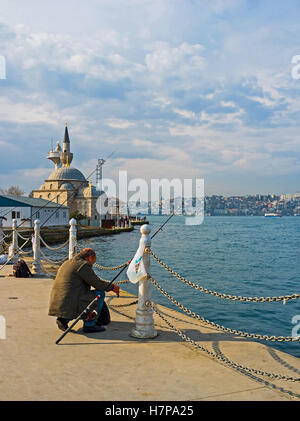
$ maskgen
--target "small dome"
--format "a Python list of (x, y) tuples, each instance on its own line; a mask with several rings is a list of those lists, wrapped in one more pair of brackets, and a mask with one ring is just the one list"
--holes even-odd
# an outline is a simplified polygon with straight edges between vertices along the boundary
[(64, 167), (56, 169), (52, 172), (48, 178), (48, 181), (52, 181), (63, 180), (61, 181), (69, 180), (82, 181), (86, 181), (85, 177), (84, 176), (78, 169), (71, 167)]
[(70, 183), (64, 183), (60, 186), (60, 190), (75, 190), (74, 186)]
[(79, 190), (79, 196), (86, 197), (98, 197), (104, 193), (105, 192), (97, 190), (95, 186), (87, 186), (89, 187), (85, 187)]

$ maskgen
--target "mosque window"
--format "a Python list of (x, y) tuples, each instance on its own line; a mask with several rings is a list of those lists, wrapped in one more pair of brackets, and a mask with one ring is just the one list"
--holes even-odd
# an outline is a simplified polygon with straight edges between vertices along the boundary
[(48, 198), (52, 197), (51, 196), (50, 192), (48, 195)]

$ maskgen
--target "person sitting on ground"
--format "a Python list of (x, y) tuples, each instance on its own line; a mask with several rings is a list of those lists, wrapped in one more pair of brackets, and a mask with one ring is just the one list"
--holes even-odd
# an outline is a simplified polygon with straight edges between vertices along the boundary
[[(100, 279), (96, 274), (92, 267), (96, 261), (96, 254), (92, 249), (86, 248), (76, 255), (70, 260), (68, 260), (62, 264), (58, 271), (51, 291), (48, 315), (57, 317), (56, 321), (59, 328), (64, 331), (68, 328), (68, 322), (73, 319), (77, 318), (78, 316), (96, 296), (101, 294), (101, 298), (97, 301), (84, 321), (83, 332), (100, 332), (105, 330), (100, 318), (101, 314), (101, 308), (105, 305), (104, 301), (105, 295), (104, 291), (109, 283)], [(107, 291), (113, 291), (119, 297), (119, 286), (111, 284)], [(95, 288), (93, 291), (91, 287)], [(95, 318), (96, 313), (98, 317)]]

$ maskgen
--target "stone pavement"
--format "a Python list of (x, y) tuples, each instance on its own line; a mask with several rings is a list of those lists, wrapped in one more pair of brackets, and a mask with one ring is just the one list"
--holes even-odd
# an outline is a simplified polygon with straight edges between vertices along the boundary
[[(157, 338), (150, 340), (139, 340), (129, 336), (134, 323), (136, 305), (125, 307), (112, 307), (112, 305), (127, 304), (137, 299), (122, 291), (123, 298), (107, 297), (111, 310), (112, 321), (104, 333), (88, 334), (82, 333), (82, 321), (58, 345), (54, 344), (62, 332), (57, 328), (54, 317), (47, 316), (49, 296), (53, 280), (49, 278), (39, 279), (35, 278), (19, 279), (7, 276), (11, 271), (11, 266), (6, 266), (0, 273), (0, 314), (6, 319), (6, 339), (0, 339), (0, 400), (51, 401), (82, 400), (105, 401), (153, 401), (164, 400), (171, 401), (232, 400), (253, 400), (257, 401), (300, 400), (300, 382), (278, 381), (236, 370), (209, 357), (185, 342), (155, 314), (156, 329), (160, 332)], [(168, 314), (168, 319), (201, 345), (214, 352), (248, 367), (300, 378), (300, 359), (260, 343), (222, 333), (178, 312), (159, 306), (162, 311)]]

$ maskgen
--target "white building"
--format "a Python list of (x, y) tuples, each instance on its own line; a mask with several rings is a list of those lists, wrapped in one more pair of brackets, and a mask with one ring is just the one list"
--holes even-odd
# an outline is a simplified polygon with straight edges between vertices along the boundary
[(50, 201), (48, 200), (32, 198), (20, 196), (14, 196), (0, 195), (0, 217), (3, 216), (8, 220), (3, 220), (3, 227), (11, 227), (13, 218), (17, 220), (17, 225), (22, 224), (22, 227), (33, 227), (35, 219), (39, 219), (42, 226), (63, 226), (69, 224), (70, 215), (69, 208)]
[(294, 193), (292, 194), (281, 194), (280, 196), (280, 200), (288, 201), (295, 200), (299, 200), (300, 198), (300, 193)]

